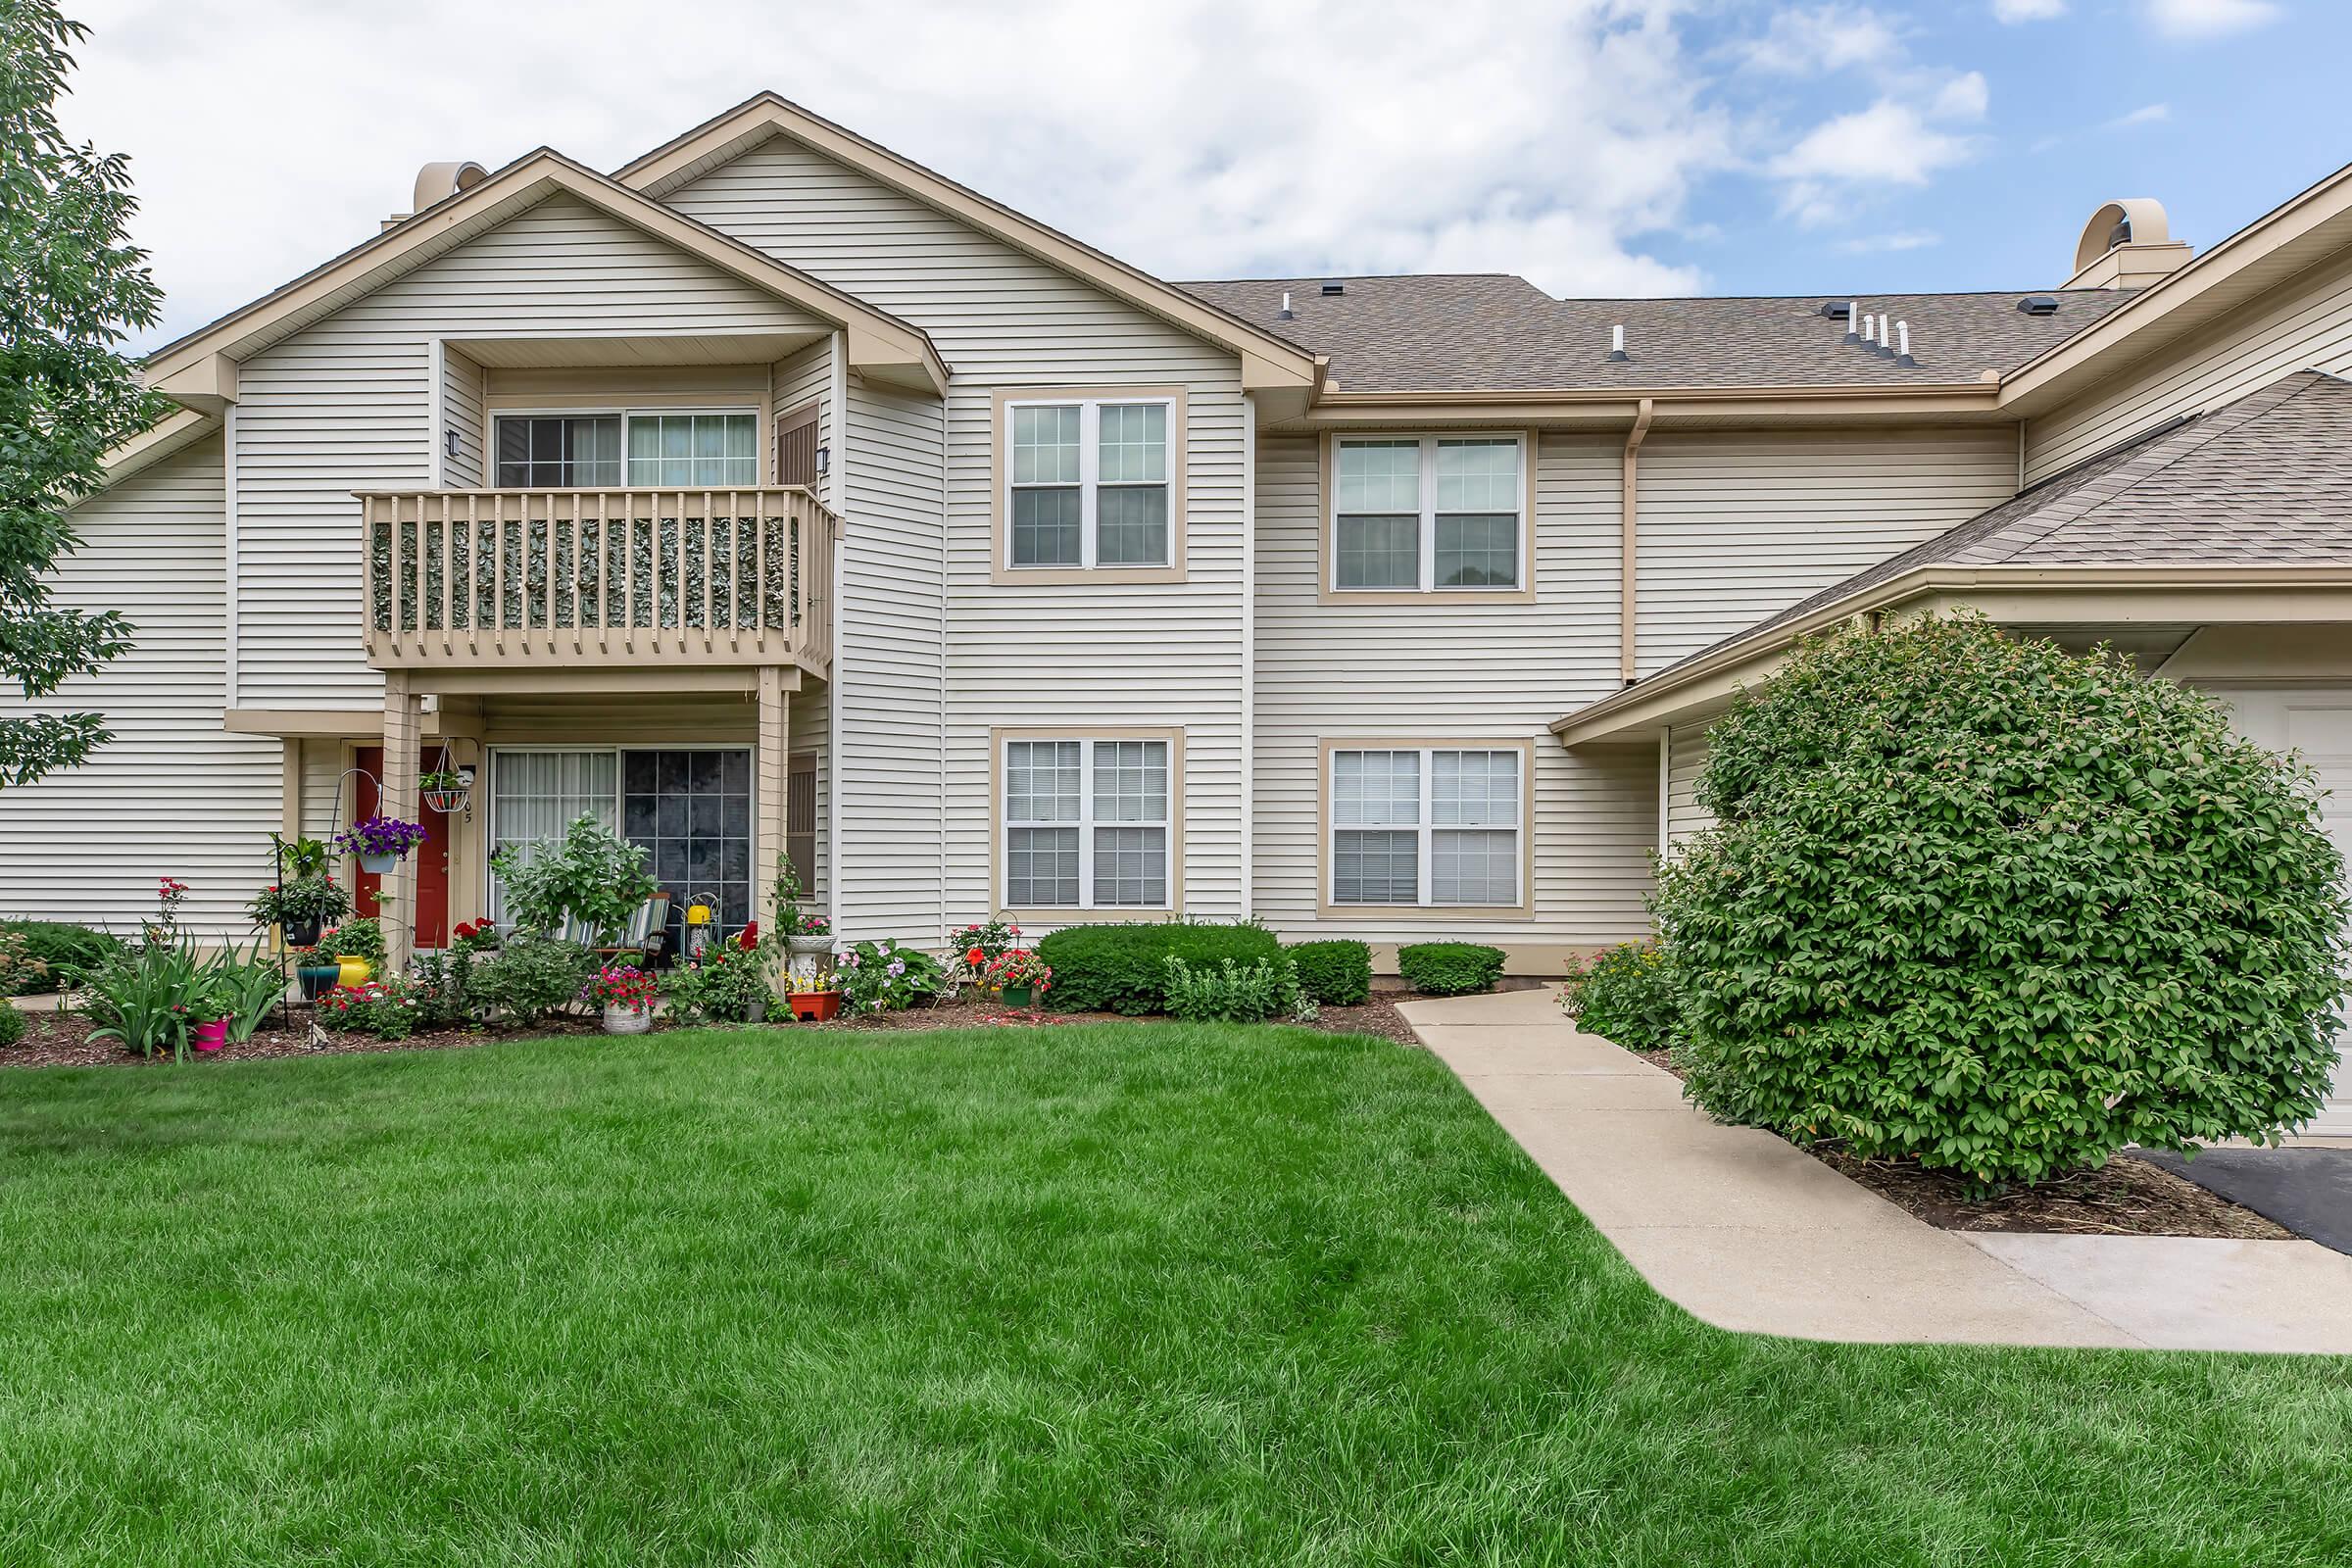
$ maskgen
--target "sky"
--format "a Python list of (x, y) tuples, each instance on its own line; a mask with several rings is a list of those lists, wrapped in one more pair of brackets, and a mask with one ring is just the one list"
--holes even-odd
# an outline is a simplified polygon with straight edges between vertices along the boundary
[(2064, 280), (2082, 222), (2107, 199), (2152, 195), (2169, 208), (2174, 236), (2206, 247), (2352, 158), (2338, 108), (2352, 29), (2347, 0), (1924, 0), (1918, 4), (1732, 0), (1558, 0), (1546, 5), (1283, 0), (994, 0), (984, 7), (893, 0), (66, 0), (91, 30), (61, 116), (70, 134), (129, 155), (142, 209), (134, 231), (168, 295), (165, 324), (132, 344), (149, 348), (245, 303), (375, 231), (430, 159), (470, 158), (494, 168), (542, 144), (608, 171), (765, 87), (1164, 278), (1298, 276), (1428, 270), (1519, 272), (1555, 295), (1790, 294), (2050, 287)]

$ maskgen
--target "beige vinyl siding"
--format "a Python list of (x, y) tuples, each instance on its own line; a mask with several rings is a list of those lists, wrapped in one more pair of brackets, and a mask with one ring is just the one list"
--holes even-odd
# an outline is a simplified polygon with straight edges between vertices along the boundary
[(2180, 347), (2103, 384), (2093, 394), (2028, 423), (2026, 477), (2030, 483), (2098, 453), (2123, 438), (2175, 417), (2224, 405), (2296, 370), (2311, 368), (2334, 374), (2352, 373), (2352, 260), (2319, 268), (2265, 294), (2261, 303), (2232, 315)]
[(357, 487), (419, 487), (432, 482), (430, 338), (805, 330), (821, 325), (804, 312), (566, 197), (552, 198), (249, 360), (241, 368), (236, 466), (239, 490), (240, 706), (323, 707), (373, 705), (381, 684), (362, 659)]
[(1893, 554), (1940, 533), (2015, 493), (2015, 431), (2013, 427), (1877, 432), (1653, 432), (1641, 452), (1637, 601), (1639, 673), (1650, 674)]
[(1709, 753), (1705, 727), (1695, 725), (1669, 731), (1665, 836), (1669, 850), (1684, 838), (1713, 824), (1715, 817), (1698, 804), (1695, 792), (1696, 780)]
[(885, 392), (853, 379), (848, 394), (849, 460), (846, 496), (851, 523), (840, 583), (835, 684), (852, 731), (844, 739), (839, 897), (844, 940), (898, 938), (933, 945), (942, 940), (942, 839), (946, 807), (940, 781), (946, 660), (942, 621), (944, 500), (942, 460), (945, 413), (940, 401)]
[[(948, 873), (943, 921), (953, 925), (992, 913), (1000, 899), (988, 829), (991, 727), (1179, 727), (1185, 732), (1185, 909), (1221, 917), (1244, 913), (1240, 851), (1241, 568), (1248, 503), (1243, 491), (1243, 411), (1238, 359), (902, 195), (778, 137), (704, 174), (667, 198), (671, 205), (927, 329), (955, 374), (946, 406), (947, 624), (942, 667), (947, 683)], [(1186, 387), (1187, 580), (1176, 584), (1032, 586), (992, 584), (993, 408), (998, 390), (1121, 387)], [(891, 780), (914, 766), (915, 723), (851, 694), (864, 677), (857, 599), (901, 601), (893, 613), (908, 616), (932, 589), (928, 566), (863, 547), (868, 464), (910, 461), (898, 440), (858, 418), (834, 458), (848, 471), (853, 568), (844, 589), (841, 793), (845, 813), (865, 796), (871, 771)], [(913, 919), (911, 854), (891, 857), (889, 877), (869, 882), (845, 820), (845, 924)], [(889, 653), (902, 662), (913, 656), (915, 632), (891, 621)], [(936, 798), (940, 775), (935, 750), (926, 779)]]
[[(1258, 450), (1254, 910), (1289, 936), (1351, 935), (1381, 942), (1462, 936), (1510, 944), (1604, 945), (1642, 933), (1650, 856), (1659, 839), (1655, 747), (1597, 748), (1570, 754), (1546, 732), (1547, 722), (1616, 686), (1620, 448), (1609, 439), (1544, 435), (1538, 447), (1534, 603), (1352, 606), (1317, 604), (1318, 531), (1322, 524), (1316, 444), (1303, 436), (1263, 436)], [(1318, 915), (1322, 821), (1319, 742), (1350, 736), (1533, 739), (1534, 777), (1525, 814), (1533, 835), (1533, 919), (1479, 918), (1435, 909), (1408, 919)]]
[(487, 483), (489, 443), (483, 403), (484, 371), (461, 351), (445, 345), (442, 349), (441, 429), (432, 432), (431, 440), (445, 443), (445, 432), (456, 432), (458, 445), (454, 456), (443, 450), (442, 481), (444, 488), (481, 488)]
[(85, 765), (0, 792), (0, 913), (100, 924), (127, 934), (155, 911), (158, 879), (174, 876), (191, 888), (182, 917), (205, 938), (241, 937), (248, 931), (243, 904), (271, 878), (270, 833), (282, 824), (282, 751), (275, 738), (225, 734), (220, 727), (224, 703), (224, 520), (220, 439), (211, 436), (81, 504), (74, 514), (82, 547), (61, 564), (52, 581), (58, 608), (123, 611), (135, 627), (131, 651), (36, 705), (12, 694), (0, 698), (0, 712), (98, 710), (115, 736)]
[[(835, 446), (831, 384), (835, 343), (830, 336), (813, 343), (773, 367), (772, 414), (779, 416), (811, 402), (818, 404), (817, 444), (821, 450)], [(830, 473), (818, 477), (815, 488), (820, 499), (839, 510), (834, 500), (834, 480)], [(772, 428), (765, 439), (772, 443)]]

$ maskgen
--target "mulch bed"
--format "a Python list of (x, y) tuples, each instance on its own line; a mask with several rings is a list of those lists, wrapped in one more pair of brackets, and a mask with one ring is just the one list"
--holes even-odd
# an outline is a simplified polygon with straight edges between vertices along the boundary
[[(311, 1009), (300, 1004), (293, 1009), (291, 1028), (276, 1028), (277, 1013), (250, 1039), (202, 1055), (190, 1051), (190, 1063), (473, 1047), (501, 1039), (602, 1034), (600, 1019), (561, 1015), (524, 1028), (499, 1031), (438, 1030), (388, 1043), (365, 1034), (311, 1030)], [(1030, 1027), (1102, 1022), (1168, 1022), (1103, 1013), (1061, 1013), (1004, 1007), (998, 1004), (962, 1001), (820, 1024), (778, 1023), (716, 1027), (811, 1032), (925, 1031), (983, 1027)], [(16, 1047), (0, 1048), (0, 1067), (143, 1065), (151, 1060), (124, 1051), (114, 1040), (91, 1041), (92, 1021), (74, 1013), (26, 1012), (26, 1035)], [(1376, 993), (1366, 1004), (1349, 1007), (1327, 1006), (1311, 1027), (1325, 1032), (1370, 1035), (1405, 1045), (1417, 1041), (1389, 998)], [(165, 1054), (152, 1060), (168, 1064), (172, 1058)]]
[[(2098, 1169), (1987, 1198), (1971, 1197), (1965, 1178), (1906, 1161), (1874, 1161), (1859, 1158), (1833, 1145), (1799, 1146), (1826, 1164), (1926, 1223), (1942, 1230), (2004, 1233), (2154, 1236), (2218, 1239), (2291, 1240), (2293, 1232), (2196, 1184), (2138, 1158), (2115, 1157)], [(1660, 1069), (1674, 1071), (1666, 1052), (1637, 1054)]]

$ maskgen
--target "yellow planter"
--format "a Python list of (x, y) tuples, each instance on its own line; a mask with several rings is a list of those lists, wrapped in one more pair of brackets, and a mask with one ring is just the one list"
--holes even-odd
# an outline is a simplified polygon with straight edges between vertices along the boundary
[(350, 955), (335, 955), (338, 967), (337, 985), (355, 988), (365, 984), (370, 978), (371, 966), (367, 957)]

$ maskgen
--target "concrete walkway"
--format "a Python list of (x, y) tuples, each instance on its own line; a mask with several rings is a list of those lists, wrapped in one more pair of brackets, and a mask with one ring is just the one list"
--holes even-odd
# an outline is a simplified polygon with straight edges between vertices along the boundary
[(1615, 1247), (1657, 1290), (1701, 1319), (1726, 1329), (1822, 1340), (2352, 1352), (2352, 1259), (2309, 1243), (1964, 1234), (1930, 1227), (1767, 1132), (1714, 1124), (1683, 1100), (1675, 1078), (1606, 1042), (1577, 1032), (1560, 1013), (1552, 989), (1405, 1004), (1401, 1009), (1419, 1035)]

